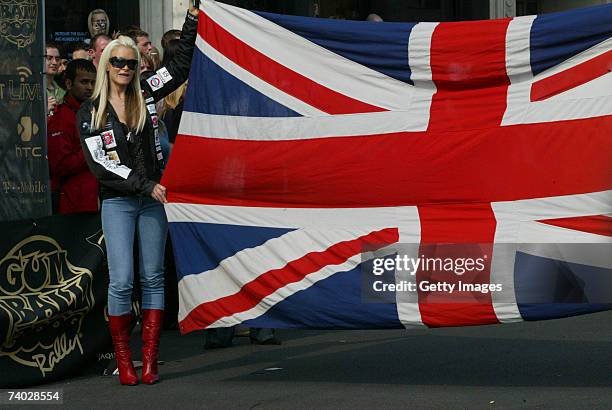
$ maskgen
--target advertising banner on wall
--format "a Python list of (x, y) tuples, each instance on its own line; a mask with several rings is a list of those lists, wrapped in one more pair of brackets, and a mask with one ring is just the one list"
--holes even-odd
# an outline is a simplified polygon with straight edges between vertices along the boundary
[(44, 0), (0, 0), (0, 91), (0, 221), (16, 220), (46, 216), (51, 213), (48, 166), (46, 155), (46, 101), (43, 83), (44, 34)]
[(76, 214), (43, 218), (34, 221), (6, 222), (0, 224), (1, 234), (0, 239), (0, 388), (29, 386), (46, 383), (71, 375), (77, 374), (105, 359), (112, 350), (105, 313), (108, 277), (104, 254), (104, 246), (99, 214)]

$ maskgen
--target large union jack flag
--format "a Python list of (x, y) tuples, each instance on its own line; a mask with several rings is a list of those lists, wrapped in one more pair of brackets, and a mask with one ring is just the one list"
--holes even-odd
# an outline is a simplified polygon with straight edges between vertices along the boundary
[[(612, 5), (553, 14), (487, 21), (444, 23), (380, 23), (318, 19), (253, 12), (210, 1), (202, 1), (197, 42), (178, 139), (162, 183), (169, 188), (168, 216), (179, 278), (181, 332), (246, 323), (258, 327), (389, 328), (413, 325), (458, 326), (553, 318), (612, 308), (612, 298), (606, 299), (612, 273), (609, 247), (612, 235)], [(448, 252), (434, 244), (465, 243), (481, 244), (488, 257), (485, 268), (472, 282), (501, 285), (502, 291), (477, 295), (473, 301), (448, 295), (433, 298), (421, 291), (412, 298), (399, 295), (388, 303), (365, 303), (362, 293), (364, 250), (383, 252), (398, 243), (413, 244), (414, 257)], [(539, 300), (533, 298), (532, 282), (552, 289)], [(416, 283), (430, 278), (421, 270), (414, 277)]]

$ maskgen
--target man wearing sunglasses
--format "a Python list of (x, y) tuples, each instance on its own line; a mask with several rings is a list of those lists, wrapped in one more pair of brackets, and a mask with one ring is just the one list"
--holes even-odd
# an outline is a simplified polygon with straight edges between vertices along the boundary
[(59, 46), (53, 43), (46, 43), (45, 64), (46, 88), (47, 93), (48, 107), (47, 113), (52, 116), (55, 109), (63, 100), (65, 92), (57, 83), (54, 78), (58, 73), (61, 61)]

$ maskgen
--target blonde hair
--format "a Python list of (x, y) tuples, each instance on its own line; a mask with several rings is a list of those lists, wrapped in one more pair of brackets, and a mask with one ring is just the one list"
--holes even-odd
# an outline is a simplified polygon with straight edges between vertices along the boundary
[(182, 84), (178, 88), (163, 99), (163, 103), (159, 111), (159, 117), (163, 116), (169, 109), (174, 109), (179, 103), (185, 94), (188, 85), (188, 81), (186, 81)]
[(104, 33), (104, 34), (108, 35), (109, 32), (110, 20), (107, 13), (102, 9), (94, 9), (89, 13), (88, 18), (88, 27), (89, 33), (93, 35), (93, 26), (92, 19), (93, 15), (98, 14), (104, 14), (106, 19), (107, 23)]
[(110, 88), (110, 83), (107, 69), (113, 50), (117, 47), (123, 47), (132, 49), (136, 54), (138, 62), (132, 79), (127, 88), (126, 97), (126, 114), (129, 127), (141, 132), (145, 126), (147, 114), (145, 103), (140, 85), (140, 54), (138, 48), (132, 39), (126, 36), (120, 36), (108, 44), (101, 55), (98, 67), (95, 87), (91, 99), (94, 101), (98, 100), (98, 107), (92, 110), (92, 118), (91, 122), (93, 129), (99, 130), (104, 126), (107, 119), (107, 107)]
[(153, 45), (149, 55), (153, 63), (154, 69), (155, 70), (159, 69), (161, 66), (161, 59), (159, 50), (154, 46)]
[(145, 69), (140, 71), (155, 71), (155, 65), (150, 55), (145, 54), (141, 54), (141, 63), (144, 63)]

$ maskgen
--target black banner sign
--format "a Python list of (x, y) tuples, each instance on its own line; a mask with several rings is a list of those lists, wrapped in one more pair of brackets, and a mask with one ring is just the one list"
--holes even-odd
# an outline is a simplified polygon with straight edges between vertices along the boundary
[(0, 81), (0, 221), (5, 221), (46, 216), (51, 214), (48, 164), (46, 153), (46, 100), (43, 79), (44, 29), (42, 0), (0, 0)]
[(105, 315), (108, 275), (104, 257), (104, 247), (99, 214), (78, 214), (72, 215), (47, 217), (31, 222), (7, 222), (0, 224), (1, 235), (0, 240), (0, 387), (22, 387), (49, 382), (81, 371), (104, 356), (103, 352), (112, 351)]

